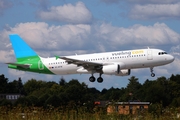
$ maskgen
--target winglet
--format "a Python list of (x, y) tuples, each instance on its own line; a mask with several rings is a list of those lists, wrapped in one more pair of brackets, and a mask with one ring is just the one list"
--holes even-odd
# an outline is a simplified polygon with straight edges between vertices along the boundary
[(59, 56), (55, 55), (56, 60), (60, 58)]

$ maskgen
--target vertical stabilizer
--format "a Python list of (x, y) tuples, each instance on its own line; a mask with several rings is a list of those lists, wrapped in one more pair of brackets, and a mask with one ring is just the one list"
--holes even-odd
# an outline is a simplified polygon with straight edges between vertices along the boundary
[(39, 57), (33, 49), (23, 40), (20, 36), (16, 34), (11, 34), (13, 35), (9, 35), (11, 43), (12, 43), (12, 46), (14, 50), (15, 56), (18, 62), (19, 62), (29, 59)]

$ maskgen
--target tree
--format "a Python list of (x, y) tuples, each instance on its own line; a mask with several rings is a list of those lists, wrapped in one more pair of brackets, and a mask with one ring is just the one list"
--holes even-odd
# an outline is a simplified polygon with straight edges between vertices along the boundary
[(1, 75), (0, 76), (0, 93), (7, 93), (7, 91), (8, 87), (7, 89), (8, 83), (8, 78), (5, 78), (4, 74), (3, 74)]
[(42, 94), (38, 99), (37, 107), (38, 106), (46, 106), (45, 103), (46, 101), (50, 96), (46, 93)]
[(9, 100), (3, 99), (1, 100), (0, 101), (0, 106), (12, 106), (12, 104)]
[(30, 79), (32, 80), (28, 80), (24, 85), (24, 89), (27, 95), (33, 92), (34, 91), (39, 90), (43, 87), (44, 87), (46, 82), (42, 81), (38, 81), (34, 79)]
[(174, 98), (171, 104), (172, 106), (176, 107), (180, 107), (180, 97), (176, 98)]
[(59, 85), (63, 86), (66, 85), (66, 82), (64, 78), (62, 76), (59, 82)]
[(159, 103), (163, 105), (164, 107), (170, 104), (171, 103), (171, 99), (172, 99), (169, 93), (170, 93), (169, 90), (170, 90), (169, 87), (169, 82), (165, 77), (161, 77), (156, 80), (152, 81), (146, 80), (142, 87), (141, 92), (142, 90), (142, 96), (144, 96), (144, 101), (148, 101), (152, 103)]
[(127, 80), (129, 80), (129, 82), (127, 86), (127, 92), (129, 93), (125, 93), (129, 95), (129, 99), (134, 100), (138, 100), (139, 99), (138, 96), (139, 89), (140, 89), (142, 85), (139, 83), (138, 78), (137, 78), (134, 76), (133, 76)]
[(49, 89), (50, 94), (53, 95), (57, 95), (62, 92), (63, 92), (63, 87), (57, 84), (53, 84)]
[(54, 95), (50, 96), (45, 102), (45, 105), (47, 106), (51, 105), (50, 106), (56, 107), (60, 106), (61, 100), (60, 102), (60, 98), (56, 95)]
[(7, 93), (15, 93), (24, 94), (24, 91), (22, 81), (20, 77), (18, 80), (14, 80), (11, 82), (7, 83)]
[(30, 106), (37, 106), (38, 104), (38, 98), (35, 96), (31, 95), (26, 97), (27, 98), (29, 103), (27, 104)]
[(180, 84), (180, 75), (178, 73), (176, 76), (172, 74), (170, 78), (170, 81), (173, 81), (177, 83), (178, 84)]
[(18, 98), (16, 102), (13, 104), (16, 106), (26, 107), (29, 106), (30, 101), (28, 101), (30, 100), (25, 97), (21, 97), (19, 98)]
[(17, 80), (13, 80), (13, 81), (8, 83), (7, 87), (8, 89), (7, 88), (7, 93), (19, 93), (18, 86), (18, 81)]
[(18, 91), (20, 94), (24, 94), (24, 91), (23, 84), (20, 76), (18, 80), (18, 86), (17, 84)]

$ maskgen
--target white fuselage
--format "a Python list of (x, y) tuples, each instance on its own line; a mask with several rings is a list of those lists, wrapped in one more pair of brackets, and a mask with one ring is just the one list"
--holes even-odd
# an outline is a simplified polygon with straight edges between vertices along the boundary
[[(89, 54), (70, 56), (66, 56), (66, 57), (78, 60), (91, 62), (96, 63), (100, 63), (104, 65), (104, 66), (112, 64), (119, 64), (121, 70), (126, 69), (131, 69), (144, 68), (148, 68), (146, 67), (152, 68), (156, 66), (159, 66), (167, 64), (172, 62), (173, 60), (174, 62), (174, 58), (173, 56), (168, 54), (164, 51), (159, 49), (136, 49), (138, 50), (133, 50), (119, 51), (111, 52), (99, 53)], [(43, 63), (49, 70), (55, 74), (71, 74), (92, 73), (92, 71), (88, 71), (83, 69), (82, 67), (72, 63), (73, 64), (68, 64), (66, 61), (66, 60), (59, 58), (60, 59), (56, 59), (56, 57), (52, 57), (54, 58), (41, 58), (41, 59)]]

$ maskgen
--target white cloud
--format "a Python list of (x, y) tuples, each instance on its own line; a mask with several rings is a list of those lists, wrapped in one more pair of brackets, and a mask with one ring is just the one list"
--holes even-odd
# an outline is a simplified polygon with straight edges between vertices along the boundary
[(16, 33), (20, 35), (31, 47), (41, 55), (41, 53), (46, 56), (62, 55), (73, 54), (77, 53), (78, 54), (83, 53), (87, 53), (82, 48), (87, 46), (84, 45), (88, 44), (88, 41), (86, 41), (91, 31), (91, 26), (83, 24), (74, 25), (54, 26), (50, 26), (46, 23), (42, 22), (29, 22), (27, 23), (22, 23), (18, 24), (14, 27), (10, 27), (6, 30), (0, 31), (0, 35), (1, 37), (0, 42), (3, 44), (0, 44), (0, 53), (1, 57), (0, 62), (10, 61), (12, 62), (14, 56), (12, 51), (9, 51), (13, 49), (12, 48), (9, 41), (8, 35)]
[(13, 75), (14, 76), (22, 76), (20, 77), (24, 78), (25, 72), (23, 71), (16, 70), (12, 69), (8, 69), (9, 74)]
[(175, 56), (176, 56), (180, 58), (180, 44), (178, 44), (178, 45), (171, 47), (170, 51), (172, 55), (173, 54)]
[(109, 43), (109, 45), (118, 47), (118, 45), (121, 46), (129, 44), (130, 45), (134, 44), (135, 45), (142, 45), (146, 46), (151, 45), (160, 45), (171, 44), (175, 44), (180, 42), (180, 35), (168, 27), (166, 24), (162, 23), (156, 23), (152, 26), (134, 25), (133, 26), (128, 28), (124, 28), (114, 27), (109, 24), (102, 24), (99, 29), (99, 32), (97, 36), (101, 37), (101, 38)]
[(101, 0), (102, 2), (109, 3), (117, 3), (121, 0)]
[(62, 6), (58, 6), (54, 7), (56, 6), (51, 7), (48, 11), (40, 11), (39, 10), (38, 15), (41, 19), (48, 20), (63, 22), (75, 24), (83, 24), (90, 23), (92, 20), (92, 16), (91, 12), (87, 9), (83, 2), (77, 2), (76, 5), (68, 4), (66, 4)]
[[(122, 48), (127, 45), (131, 48), (131, 46), (139, 45), (144, 46), (165, 45), (169, 44), (172, 45), (180, 43), (180, 35), (171, 29), (164, 23), (156, 23), (152, 26), (134, 25), (132, 27), (126, 28), (119, 27), (115, 27), (110, 24), (104, 23), (100, 25), (91, 25), (93, 26), (82, 24), (75, 25), (53, 26), (55, 25), (50, 26), (46, 23), (42, 22), (30, 22), (28, 23), (22, 23), (18, 24), (14, 27), (9, 27), (9, 30), (4, 30), (0, 32), (1, 39), (0, 40), (2, 44), (0, 44), (1, 49), (0, 50), (1, 58), (1, 62), (7, 59), (12, 59), (13, 55), (12, 57), (13, 52), (8, 50), (12, 50), (10, 43), (8, 39), (8, 34), (16, 33), (20, 35), (31, 47), (41, 55), (50, 57), (56, 55), (70, 55), (87, 53), (98, 52), (104, 52), (108, 49), (109, 50), (115, 50), (113, 49), (119, 50), (119, 46), (122, 50), (126, 48)], [(11, 58), (6, 58), (10, 56)]]
[(0, 59), (0, 63), (5, 63), (11, 62), (16, 59), (13, 58), (14, 54), (13, 56), (14, 52), (11, 50), (6, 51), (8, 50), (0, 50), (0, 54), (1, 58)]
[(130, 11), (129, 16), (130, 17), (134, 19), (148, 20), (149, 19), (167, 19), (178, 18), (179, 20), (180, 16), (180, 3), (174, 3), (170, 4), (148, 4), (142, 5), (138, 4), (134, 5)]
[(99, 0), (101, 1), (110, 4), (108, 3), (113, 3), (118, 4), (116, 3), (121, 3), (124, 2), (122, 3), (126, 2), (130, 4), (170, 4), (179, 2), (179, 0)]
[(5, 30), (1, 32), (2, 36), (5, 36), (0, 40), (5, 41), (7, 41), (2, 43), (7, 44), (8, 34), (12, 34), (16, 33), (20, 35), (28, 44), (34, 48), (39, 49), (43, 48), (47, 50), (60, 50), (61, 48), (65, 48), (69, 47), (70, 44), (72, 49), (73, 45), (77, 45), (74, 47), (81, 47), (84, 42), (83, 38), (85, 39), (90, 34), (91, 28), (89, 25), (80, 24), (76, 25), (72, 25), (56, 26), (50, 26), (46, 23), (42, 22), (30, 22), (28, 23), (22, 23), (18, 24), (14, 27), (12, 28), (8, 28), (11, 30)]
[(179, 74), (180, 69), (179, 65), (180, 67), (180, 58), (175, 56), (175, 60), (170, 64), (160, 67), (157, 67), (156, 71), (162, 76), (164, 76), (172, 74)]
[(129, 2), (129, 3), (142, 4), (162, 4), (175, 3), (179, 1), (180, 0), (125, 0)]

